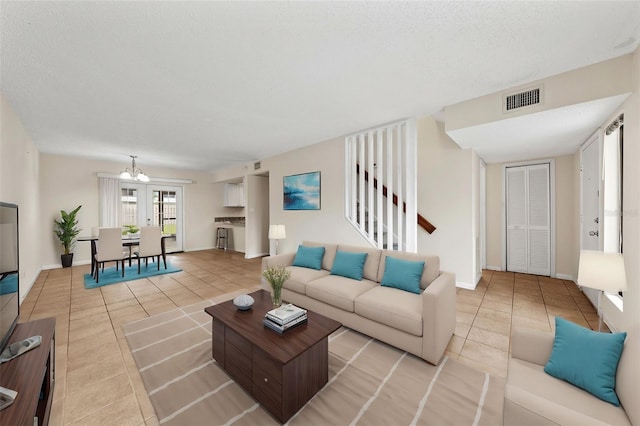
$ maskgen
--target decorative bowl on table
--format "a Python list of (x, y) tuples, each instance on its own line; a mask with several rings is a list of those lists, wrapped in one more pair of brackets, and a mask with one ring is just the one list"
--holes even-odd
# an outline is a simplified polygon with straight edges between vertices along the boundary
[(237, 308), (238, 310), (242, 310), (242, 311), (251, 309), (251, 308), (254, 303), (254, 299), (250, 296), (246, 294), (243, 294), (233, 299), (233, 303)]

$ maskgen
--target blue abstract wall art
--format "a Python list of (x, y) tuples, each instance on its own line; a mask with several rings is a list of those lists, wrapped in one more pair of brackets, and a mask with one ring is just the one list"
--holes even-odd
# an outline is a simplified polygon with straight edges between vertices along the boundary
[(283, 210), (320, 210), (320, 171), (288, 176), (283, 177)]

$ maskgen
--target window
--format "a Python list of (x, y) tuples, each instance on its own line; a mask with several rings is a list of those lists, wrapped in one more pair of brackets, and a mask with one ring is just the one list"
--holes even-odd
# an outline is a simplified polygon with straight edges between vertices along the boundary
[(623, 235), (622, 231), (623, 221), (623, 150), (624, 116), (620, 115), (606, 128), (603, 149), (603, 195), (604, 211), (603, 234), (603, 249), (607, 252), (623, 253)]
[(122, 225), (138, 225), (137, 220), (137, 189), (133, 188), (121, 188), (121, 221)]

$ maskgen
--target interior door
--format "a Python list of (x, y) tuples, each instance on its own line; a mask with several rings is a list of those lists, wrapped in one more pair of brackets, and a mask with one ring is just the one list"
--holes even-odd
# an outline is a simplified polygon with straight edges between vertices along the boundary
[(550, 212), (550, 167), (548, 163), (506, 168), (506, 187), (507, 247), (507, 271), (544, 275), (550, 275), (551, 271), (550, 258), (551, 217)]
[[(594, 134), (583, 146), (581, 150), (581, 218), (580, 237), (582, 250), (600, 250), (600, 175), (600, 151), (599, 134)], [(583, 288), (584, 292), (594, 305), (597, 306), (598, 298), (598, 291), (587, 288)]]

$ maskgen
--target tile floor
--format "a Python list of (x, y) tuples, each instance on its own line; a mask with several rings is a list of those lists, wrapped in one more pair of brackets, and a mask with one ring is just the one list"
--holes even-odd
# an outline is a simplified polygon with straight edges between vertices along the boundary
[[(157, 425), (157, 420), (124, 338), (121, 327), (125, 323), (231, 292), (255, 288), (259, 283), (261, 259), (245, 260), (242, 254), (217, 249), (169, 255), (169, 260), (184, 271), (88, 290), (83, 287), (83, 274), (88, 272), (89, 266), (42, 271), (21, 307), (21, 321), (27, 321), (52, 316), (56, 318), (56, 381), (50, 425)], [(509, 335), (512, 327), (525, 327), (546, 331), (552, 331), (554, 315), (559, 315), (580, 324), (597, 328), (598, 318), (594, 308), (573, 282), (569, 281), (512, 273), (484, 271), (482, 279), (475, 291), (458, 289), (456, 331), (447, 350), (448, 356), (497, 375), (505, 376), (509, 346)]]

